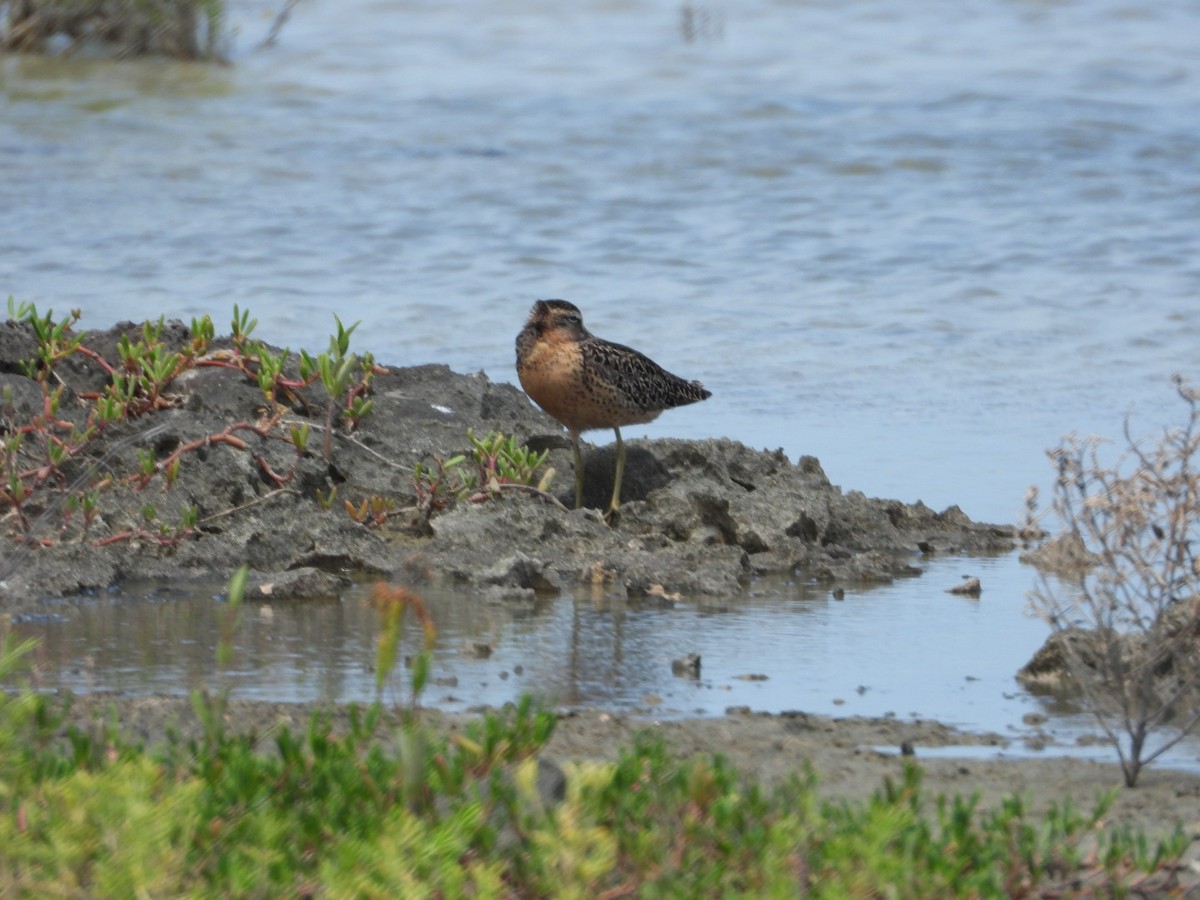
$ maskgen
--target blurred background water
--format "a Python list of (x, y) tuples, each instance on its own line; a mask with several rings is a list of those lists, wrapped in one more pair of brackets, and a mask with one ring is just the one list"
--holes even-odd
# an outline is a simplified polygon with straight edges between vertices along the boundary
[[(0, 293), (58, 310), (83, 309), (83, 326), (208, 313), (226, 333), (235, 302), (260, 319), (258, 336), (284, 347), (324, 350), (334, 317), (363, 322), (354, 344), (389, 365), (437, 362), (514, 381), (512, 341), (533, 299), (560, 296), (578, 303), (594, 333), (642, 348), (674, 372), (703, 381), (715, 396), (629, 435), (730, 436), (753, 446), (817, 455), (833, 482), (874, 495), (962, 508), (976, 520), (1015, 521), (1028, 485), (1050, 480), (1043, 451), (1068, 431), (1117, 435), (1127, 413), (1137, 434), (1181, 420), (1169, 375), (1200, 371), (1200, 58), (1194, 51), (1200, 12), (1190, 0), (920, 0), (916, 2), (771, 0), (684, 5), (666, 0), (419, 2), (306, 0), (297, 7), (275, 47), (255, 49), (275, 9), (257, 0), (236, 5), (232, 66), (0, 57)], [(1038, 645), (1045, 630), (1020, 615), (1032, 576), (1007, 557), (993, 565), (1011, 636), (964, 634), (974, 647)], [(973, 608), (929, 585), (923, 593), (972, 620), (997, 602), (991, 591)], [(932, 635), (944, 630), (920, 605), (902, 617)], [(917, 695), (882, 705), (940, 715)], [(850, 602), (828, 607), (831, 621), (847, 620)], [(714, 637), (712, 618), (687, 627)]]

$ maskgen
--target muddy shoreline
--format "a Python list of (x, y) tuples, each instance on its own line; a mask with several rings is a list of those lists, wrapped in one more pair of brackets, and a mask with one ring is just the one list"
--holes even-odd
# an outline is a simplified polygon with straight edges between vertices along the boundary
[[(736, 594), (753, 575), (790, 572), (834, 590), (918, 573), (922, 557), (1000, 552), (1015, 545), (1012, 527), (972, 522), (957, 506), (938, 511), (831, 485), (817, 459), (749, 448), (732, 439), (629, 441), (623, 509), (609, 524), (593, 509), (569, 510), (533, 492), (503, 491), (482, 501), (424, 505), (413, 467), (471, 452), (467, 432), (501, 431), (536, 449), (545, 448), (557, 474), (549, 490), (568, 506), (572, 500), (571, 453), (560, 429), (513, 386), (435, 366), (378, 368), (369, 385), (373, 410), (352, 430), (335, 425), (328, 460), (319, 449), (330, 399), (318, 383), (280, 393), (273, 410), (252, 376), (253, 362), (228, 339), (218, 339), (167, 384), (152, 413), (111, 425), (60, 468), (25, 505), (27, 542), (10, 541), (0, 565), (0, 615), (19, 617), (78, 601), (127, 579), (223, 578), (243, 562), (251, 567), (250, 597), (258, 602), (284, 603), (337, 594), (354, 574), (411, 585), (446, 579), (493, 602), (519, 603), (589, 587), (637, 604)], [(564, 716), (546, 753), (550, 759), (612, 758), (640, 727), (659, 731), (678, 755), (723, 752), (754, 777), (771, 782), (804, 765), (813, 765), (828, 797), (865, 798), (911, 757), (923, 766), (931, 793), (981, 793), (985, 805), (1013, 792), (1027, 794), (1037, 810), (1071, 796), (1082, 804), (1122, 782), (1118, 766), (1066, 759), (966, 760), (922, 758), (925, 748), (997, 742), (997, 736), (961, 734), (939, 723), (733, 713), (720, 718), (659, 722), (594, 711)], [(55, 362), (52, 379), (38, 383), (21, 364), (37, 356), (38, 343), (27, 323), (0, 326), (0, 386), (9, 398), (8, 427), (37, 421), (45, 407), (46, 383), (60, 391), (53, 429), (83, 428), (112, 376), (97, 359), (116, 360), (120, 340), (138, 340), (144, 327), (127, 323), (83, 338), (86, 350)], [(1136, 790), (1122, 790), (1110, 819), (1157, 830), (1177, 823), (1200, 832), (1200, 777), (1151, 767)], [(191, 716), (183, 699), (86, 696), (77, 699), (74, 716), (83, 723), (111, 709), (130, 735), (152, 742), (173, 722), (186, 732)], [(590, 446), (584, 451), (588, 506), (601, 507), (612, 490), (613, 448)], [(311, 706), (235, 701), (232, 721), (306, 723)], [(151, 503), (160, 522), (172, 522), (194, 507), (198, 524), (177, 539), (160, 542), (139, 523)], [(62, 513), (68, 494), (101, 482), (98, 512), (88, 524)], [(159, 339), (170, 352), (186, 352), (194, 337), (183, 323), (169, 322)], [(147, 450), (160, 462), (178, 456), (179, 468), (169, 483), (163, 470), (137, 481)], [(372, 528), (345, 509), (375, 498), (385, 514)], [(40, 451), (35, 428), (15, 469), (36, 471)], [(287, 436), (301, 426), (317, 435), (303, 452)], [(443, 728), (459, 727), (461, 719), (433, 714)], [(294, 355), (283, 371), (297, 378)], [(5, 531), (20, 530), (10, 511)]]
[[(889, 778), (899, 780), (907, 763), (920, 765), (928, 797), (979, 794), (981, 809), (994, 809), (1003, 798), (1016, 794), (1024, 798), (1031, 813), (1040, 814), (1067, 801), (1089, 812), (1100, 795), (1115, 789), (1117, 798), (1105, 820), (1107, 825), (1139, 827), (1151, 835), (1168, 833), (1178, 824), (1194, 840), (1186, 859), (1200, 859), (1200, 775), (1151, 766), (1134, 789), (1124, 788), (1119, 765), (1054, 755), (1043, 758), (967, 758), (953, 753), (956, 747), (990, 756), (1006, 742), (997, 734), (971, 734), (932, 720), (906, 721), (893, 718), (837, 718), (800, 712), (775, 715), (741, 712), (710, 718), (666, 720), (594, 710), (562, 714), (542, 757), (558, 765), (576, 761), (610, 761), (642, 731), (662, 738), (675, 758), (722, 754), (753, 779), (770, 786), (809, 766), (818, 775), (820, 795), (835, 801), (865, 801)], [(78, 726), (100, 730), (115, 718), (126, 737), (151, 745), (164, 739), (169, 728), (185, 739), (199, 735), (200, 728), (187, 698), (83, 695), (74, 698), (70, 720)], [(230, 728), (257, 735), (261, 748), (270, 749), (274, 733), (283, 727), (303, 734), (313, 710), (326, 708), (316, 704), (269, 703), (237, 699), (235, 694), (226, 717)], [(475, 715), (425, 711), (422, 720), (441, 733), (459, 732)], [(345, 726), (347, 707), (329, 712), (335, 730)]]

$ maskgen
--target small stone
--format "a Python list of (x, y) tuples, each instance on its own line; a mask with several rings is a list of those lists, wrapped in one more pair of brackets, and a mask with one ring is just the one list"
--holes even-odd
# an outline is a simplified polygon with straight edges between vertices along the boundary
[(346, 587), (351, 584), (350, 579), (313, 567), (306, 566), (267, 576), (264, 580), (248, 585), (246, 589), (247, 597), (274, 601), (295, 600), (337, 600)]
[(479, 659), (484, 659), (490, 657), (493, 651), (492, 645), (484, 641), (468, 640), (464, 642), (462, 650), (463, 655)]
[(676, 675), (694, 678), (698, 678), (700, 673), (701, 665), (701, 655), (693, 652), (684, 657), (672, 660), (672, 672)]
[(980, 579), (976, 577), (964, 576), (964, 580), (959, 584), (947, 590), (947, 592), (958, 595), (976, 597), (981, 596), (982, 590)]

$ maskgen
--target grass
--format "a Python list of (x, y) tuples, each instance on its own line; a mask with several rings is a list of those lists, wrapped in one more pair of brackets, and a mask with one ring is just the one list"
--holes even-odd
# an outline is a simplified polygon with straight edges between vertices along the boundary
[[(194, 740), (171, 734), (160, 744), (144, 747), (112, 723), (87, 731), (71, 726), (65, 700), (22, 691), (0, 695), (0, 895), (7, 897), (303, 896), (308, 897), (1010, 897), (1123, 896), (1176, 889), (1178, 861), (1187, 843), (1181, 833), (1156, 842), (1137, 832), (1104, 827), (1110, 794), (1085, 814), (1068, 803), (1034, 817), (1016, 796), (985, 812), (974, 797), (927, 797), (918, 766), (909, 766), (900, 781), (885, 781), (868, 802), (834, 803), (819, 798), (817, 774), (803, 768), (782, 784), (767, 789), (717, 755), (677, 761), (662, 741), (641, 735), (612, 762), (567, 764), (563, 797), (538, 788), (539, 754), (552, 734), (556, 717), (528, 700), (482, 717), (451, 738), (429, 728), (415, 711), (420, 687), (414, 665), (412, 705), (353, 707), (338, 730), (327, 713), (315, 712), (301, 734), (283, 727), (269, 739), (226, 727), (220, 699), (198, 694), (195, 705), (205, 724)], [(395, 642), (407, 608), (413, 610), (427, 647), (431, 625), (413, 595), (382, 587), (375, 601), (384, 627), (376, 660), (395, 673)], [(0, 676), (15, 669), (32, 645), (7, 642), (0, 656)]]

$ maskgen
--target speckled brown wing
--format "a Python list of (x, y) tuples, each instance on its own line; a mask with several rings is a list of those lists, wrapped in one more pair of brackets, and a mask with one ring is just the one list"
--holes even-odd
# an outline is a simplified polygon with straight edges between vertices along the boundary
[(664, 410), (701, 401), (712, 395), (699, 382), (685, 380), (667, 371), (643, 354), (629, 347), (595, 338), (580, 343), (584, 382), (593, 393), (595, 402), (611, 409), (614, 424), (638, 424), (650, 421)]

